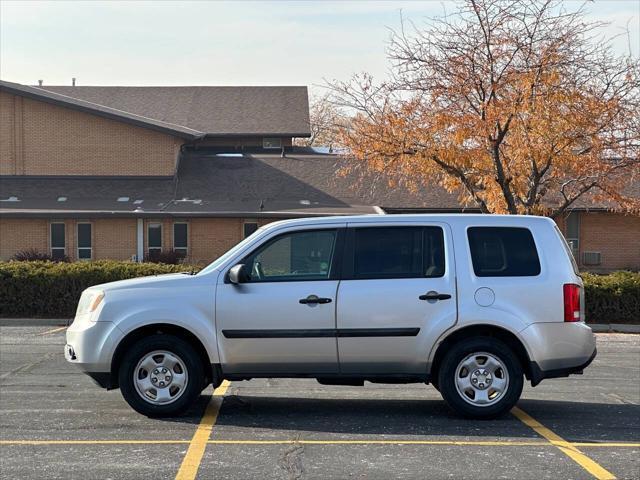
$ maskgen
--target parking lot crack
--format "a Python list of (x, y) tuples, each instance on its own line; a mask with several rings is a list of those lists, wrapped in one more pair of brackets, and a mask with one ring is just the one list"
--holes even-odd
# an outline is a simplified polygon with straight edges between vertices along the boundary
[(305, 446), (297, 442), (292, 444), (281, 454), (277, 465), (286, 472), (288, 480), (296, 480), (301, 479), (304, 472), (302, 461)]
[(8, 372), (4, 373), (0, 376), (0, 380), (3, 380), (9, 377), (18, 373), (25, 373), (30, 371), (41, 364), (59, 356), (58, 352), (46, 354), (39, 360), (35, 362), (24, 364)]

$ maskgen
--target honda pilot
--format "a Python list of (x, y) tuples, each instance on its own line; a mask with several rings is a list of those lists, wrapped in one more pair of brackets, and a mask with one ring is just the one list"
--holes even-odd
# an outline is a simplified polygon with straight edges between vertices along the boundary
[(91, 287), (82, 293), (74, 322), (66, 332), (65, 356), (106, 389), (119, 388), (132, 409), (149, 416), (175, 415), (185, 411), (207, 385), (258, 378), (312, 378), (325, 385), (362, 385), (366, 382), (433, 384), (450, 407), (465, 417), (492, 418), (510, 410), (520, 397), (525, 379), (535, 386), (545, 379), (582, 373), (596, 355), (595, 337), (584, 321), (584, 287), (569, 248), (553, 220), (540, 216), (460, 215), (385, 215), (311, 218), (281, 221), (264, 226), (195, 275), (173, 274), (120, 281)]

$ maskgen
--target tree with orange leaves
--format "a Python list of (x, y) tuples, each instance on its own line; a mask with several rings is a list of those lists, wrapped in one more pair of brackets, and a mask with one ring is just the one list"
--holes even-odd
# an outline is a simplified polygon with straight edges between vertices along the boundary
[(389, 50), (393, 74), (391, 80), (376, 85), (370, 75), (361, 74), (346, 82), (332, 82), (333, 101), (352, 112), (351, 121), (340, 129), (340, 143), (370, 171), (383, 173), (390, 181), (418, 188), (435, 182), (460, 195), (461, 202), (479, 207), (483, 212), (558, 215), (572, 208), (577, 203), (605, 202), (614, 210), (640, 212), (639, 199), (626, 194), (631, 182), (640, 182), (640, 62), (630, 54), (622, 58), (614, 54), (609, 42), (595, 36), (601, 24), (585, 22), (584, 10), (566, 11), (561, 1), (464, 0), (456, 14), (433, 20), (426, 31), (413, 27), (408, 34), (403, 21), (401, 30), (393, 34)]

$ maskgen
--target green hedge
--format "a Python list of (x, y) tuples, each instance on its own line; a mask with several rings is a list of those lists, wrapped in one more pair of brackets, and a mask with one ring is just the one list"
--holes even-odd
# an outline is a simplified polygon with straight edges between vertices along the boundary
[(608, 275), (582, 274), (585, 286), (586, 306), (586, 319), (588, 323), (611, 323), (640, 324), (640, 272), (619, 271)]
[[(27, 262), (12, 261), (0, 263), (0, 317), (34, 317), (67, 318), (73, 317), (78, 300), (82, 291), (89, 286), (128, 278), (196, 270), (201, 267), (186, 265), (176, 265), (107, 261), (64, 263), (57, 263), (42, 261)], [(586, 318), (589, 323), (640, 323), (640, 273), (626, 272), (622, 271), (606, 275), (583, 274), (586, 290)]]
[(75, 311), (81, 292), (89, 286), (130, 278), (187, 271), (201, 268), (188, 265), (173, 265), (154, 263), (143, 263), (108, 261), (66, 263), (62, 262), (36, 261), (24, 262), (18, 261), (0, 262), (0, 317), (11, 317), (16, 318), (29, 317), (70, 318), (75, 315)]

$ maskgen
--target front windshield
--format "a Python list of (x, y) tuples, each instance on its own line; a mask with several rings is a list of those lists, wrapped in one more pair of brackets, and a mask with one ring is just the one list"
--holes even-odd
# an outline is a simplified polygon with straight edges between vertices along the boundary
[(243, 248), (244, 246), (253, 241), (253, 239), (265, 229), (265, 226), (258, 229), (253, 233), (219, 257), (199, 272), (197, 275), (206, 274), (216, 269)]

